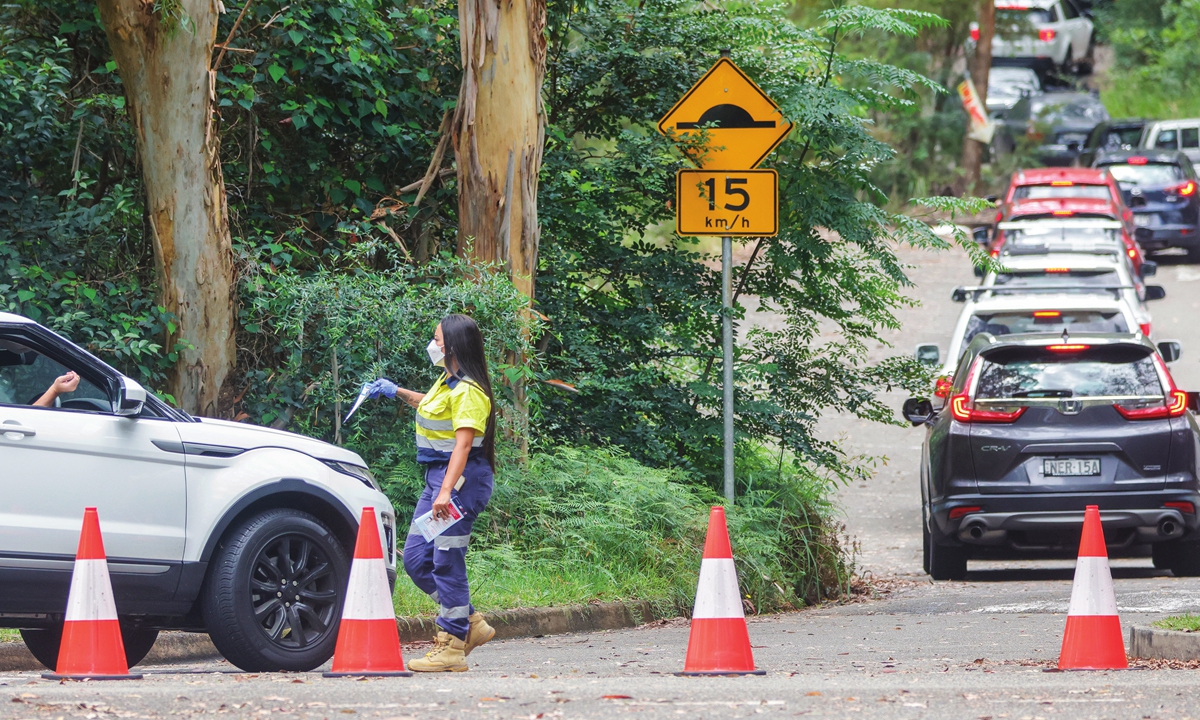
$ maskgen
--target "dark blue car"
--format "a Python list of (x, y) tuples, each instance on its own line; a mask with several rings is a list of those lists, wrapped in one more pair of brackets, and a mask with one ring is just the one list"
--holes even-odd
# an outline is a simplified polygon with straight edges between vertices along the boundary
[(1134, 213), (1135, 224), (1151, 233), (1143, 243), (1146, 249), (1171, 247), (1186, 248), (1190, 262), (1200, 262), (1200, 181), (1189, 158), (1180, 151), (1162, 152), (1139, 150), (1102, 153), (1092, 166), (1108, 170), (1119, 185), (1126, 204)]

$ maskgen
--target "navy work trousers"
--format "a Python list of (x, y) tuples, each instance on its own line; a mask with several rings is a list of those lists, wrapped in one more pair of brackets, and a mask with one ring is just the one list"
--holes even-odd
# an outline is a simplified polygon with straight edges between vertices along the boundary
[[(427, 542), (414, 525), (410, 526), (403, 553), (404, 568), (414, 584), (439, 604), (438, 626), (455, 637), (465, 640), (469, 627), (468, 616), (474, 612), (470, 599), (465, 559), (474, 520), (486, 506), (493, 492), (493, 473), (485, 458), (469, 458), (462, 476), (466, 478), (461, 491), (452, 491), (451, 495), (464, 517), (431, 542)], [(414, 511), (414, 519), (429, 511), (442, 485), (448, 465), (426, 465), (425, 486)]]

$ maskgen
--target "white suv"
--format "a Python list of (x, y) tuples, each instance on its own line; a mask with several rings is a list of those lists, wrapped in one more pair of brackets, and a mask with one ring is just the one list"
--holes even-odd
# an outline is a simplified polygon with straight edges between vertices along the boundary
[[(0, 312), (0, 545), (0, 627), (20, 628), (28, 648), (46, 667), (55, 668), (72, 567), (85, 507), (97, 506), (129, 663), (133, 666), (148, 653), (160, 629), (205, 630), (228, 660), (246, 671), (311, 670), (332, 656), (361, 510), (368, 506), (376, 509), (390, 577), (395, 578), (395, 512), (358, 454), (300, 435), (255, 426), (192, 416), (172, 408), (85, 350), (25, 317)], [(55, 381), (70, 370), (81, 376), (76, 390), (57, 397), (49, 408), (33, 405)]]
[[(1063, 72), (1075, 70), (1090, 74), (1094, 47), (1093, 38), (1094, 25), (1087, 12), (1079, 8), (1073, 0), (996, 0), (995, 31), (992, 47), (992, 55), (996, 65), (1003, 64), (1001, 58), (1018, 58), (1030, 61), (1042, 71), (1057, 69)], [(977, 41), (979, 36), (978, 23), (970, 23), (971, 41)], [(1051, 64), (1055, 67), (1044, 67)]]

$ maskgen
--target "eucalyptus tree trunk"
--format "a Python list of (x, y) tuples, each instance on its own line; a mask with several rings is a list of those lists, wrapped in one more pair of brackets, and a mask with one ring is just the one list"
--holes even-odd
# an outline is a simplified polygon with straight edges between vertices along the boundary
[[(980, 0), (978, 18), (979, 36), (970, 65), (970, 73), (980, 104), (986, 108), (987, 88), (992, 57), (992, 43), (995, 27), (995, 0)], [(980, 180), (984, 144), (969, 137), (964, 137), (963, 162), (967, 192), (977, 192), (977, 186)], [(966, 133), (970, 134), (970, 122)]]
[(168, 352), (180, 338), (192, 346), (181, 352), (167, 388), (182, 408), (201, 414), (216, 414), (218, 395), (235, 362), (234, 325), (234, 272), (225, 193), (213, 113), (215, 78), (210, 68), (219, 12), (225, 11), (219, 0), (98, 0), (100, 14), (124, 88), (127, 111), (134, 127), (142, 171), (162, 305), (178, 316), (179, 325), (167, 338)]
[(460, 0), (459, 6), (463, 78), (452, 127), (456, 155), (459, 198), (458, 254), (483, 261), (501, 263), (508, 269), (517, 287), (532, 300), (538, 252), (537, 183), (542, 157), (546, 119), (541, 94), (546, 64), (546, 0)]

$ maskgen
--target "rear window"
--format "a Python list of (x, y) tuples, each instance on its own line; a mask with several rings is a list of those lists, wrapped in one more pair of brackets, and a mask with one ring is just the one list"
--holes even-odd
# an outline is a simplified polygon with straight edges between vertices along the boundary
[(1036, 25), (1046, 24), (1052, 22), (1050, 11), (1042, 9), (1032, 9), (1012, 7), (997, 7), (995, 14), (995, 27), (996, 33), (1002, 36), (1010, 34), (1019, 35), (1036, 32)]
[(1039, 185), (1020, 186), (1014, 190), (1013, 200), (1032, 199), (1061, 198), (1083, 198), (1107, 200), (1112, 199), (1112, 193), (1108, 185), (1064, 185), (1063, 186)]
[(1074, 352), (1054, 352), (1044, 348), (1003, 348), (986, 355), (981, 365), (976, 399), (998, 399), (1052, 397), (1098, 398), (1145, 397), (1161, 397), (1163, 393), (1149, 348), (1127, 345), (1100, 347)]
[(995, 277), (994, 284), (998, 289), (1009, 288), (1048, 287), (1067, 285), (1072, 286), (1084, 285), (1094, 287), (1121, 287), (1121, 279), (1116, 270), (1077, 270), (1061, 272), (1050, 269), (1042, 269), (999, 274)]
[(1116, 228), (1061, 227), (1041, 227), (1033, 225), (1020, 229), (1004, 229), (1004, 252), (1012, 254), (1047, 252), (1050, 248), (1067, 252), (1078, 251), (1085, 252), (1093, 250), (1123, 252), (1123, 244)]
[(1157, 163), (1140, 165), (1116, 164), (1104, 166), (1123, 187), (1134, 187), (1163, 186), (1172, 184), (1185, 178), (1182, 169), (1174, 164)]
[(1115, 311), (1084, 310), (1062, 311), (1051, 310), (1039, 311), (1030, 310), (987, 314), (976, 314), (969, 319), (962, 345), (964, 349), (982, 331), (996, 336), (1043, 332), (1061, 334), (1064, 329), (1072, 332), (1125, 333), (1130, 331), (1122, 313)]
[(1140, 140), (1143, 128), (1137, 127), (1130, 128), (1110, 129), (1107, 133), (1104, 145), (1105, 150), (1130, 150), (1137, 146)]

